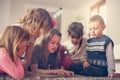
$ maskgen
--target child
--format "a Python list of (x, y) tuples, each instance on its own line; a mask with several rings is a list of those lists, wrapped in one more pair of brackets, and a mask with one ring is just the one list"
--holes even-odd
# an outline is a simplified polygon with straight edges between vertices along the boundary
[(25, 71), (27, 70), (28, 66), (30, 60), (32, 55), (32, 51), (34, 44), (36, 40), (40, 35), (44, 35), (46, 33), (52, 28), (53, 28), (52, 19), (49, 13), (45, 9), (39, 8), (34, 8), (36, 9), (32, 9), (27, 12), (26, 15), (21, 18), (19, 22), (21, 24), (22, 28), (29, 32), (30, 36), (31, 34), (31, 40), (30, 38), (29, 44), (26, 51), (25, 57), (23, 63)]
[(0, 74), (4, 74), (5, 73), (14, 78), (19, 79), (23, 78), (24, 76), (24, 71), (21, 60), (20, 59), (26, 49), (28, 43), (29, 37), (29, 33), (28, 33), (23, 29), (18, 26), (8, 26), (4, 32), (3, 33), (0, 39)]
[[(80, 72), (82, 69), (83, 68), (89, 65), (87, 61), (86, 50), (85, 52), (86, 43), (87, 39), (85, 38), (83, 38), (83, 34), (84, 34), (83, 30), (84, 28), (82, 24), (78, 22), (73, 22), (69, 27), (67, 31), (68, 31), (68, 33), (69, 37), (71, 38), (63, 43), (62, 44), (62, 45), (65, 49), (65, 56), (63, 60), (63, 65), (65, 69), (67, 69), (71, 70), (75, 72), (75, 74), (80, 74)], [(73, 61), (73, 63), (69, 64), (70, 59)], [(81, 64), (81, 69), (80, 67)], [(69, 59), (67, 58), (71, 58)]]
[(109, 76), (107, 77), (112, 78), (115, 71), (115, 64), (114, 60), (113, 47), (114, 46), (113, 42), (108, 36), (104, 35), (103, 36), (103, 31), (105, 28), (106, 27), (104, 21), (102, 17), (98, 15), (94, 15), (94, 16), (90, 18), (89, 23), (90, 37), (91, 37), (87, 42), (87, 49), (86, 47), (87, 51), (88, 61), (90, 64), (90, 66), (86, 68), (85, 67), (84, 74), (84, 75), (89, 76), (97, 76), (95, 77), (99, 76), (97, 77), (104, 76)]
[(41, 44), (39, 45), (37, 45), (34, 47), (33, 54), (31, 62), (31, 68), (33, 72), (35, 72), (43, 74), (53, 74), (57, 75), (55, 74), (60, 75), (67, 75), (71, 76), (69, 75), (74, 75), (74, 73), (70, 71), (67, 71), (61, 68), (60, 55), (58, 51), (59, 47), (59, 45), (61, 38), (61, 34), (57, 29), (53, 29), (49, 31), (48, 34), (45, 35), (43, 39)]

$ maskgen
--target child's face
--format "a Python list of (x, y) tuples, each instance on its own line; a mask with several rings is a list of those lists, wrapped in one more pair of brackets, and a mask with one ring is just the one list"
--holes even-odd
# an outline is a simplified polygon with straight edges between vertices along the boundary
[(41, 33), (40, 30), (41, 29), (36, 29), (38, 28), (34, 29), (32, 34), (35, 39), (39, 37)]
[(60, 41), (61, 38), (57, 35), (54, 35), (50, 40), (48, 43), (48, 50), (50, 53), (54, 53), (57, 49), (59, 45)]
[(75, 38), (71, 37), (71, 40), (72, 44), (77, 45), (80, 43), (81, 39), (82, 38)]
[(19, 53), (17, 53), (20, 58), (24, 53), (26, 49), (28, 42), (29, 41), (24, 40), (21, 42), (20, 43), (17, 48), (17, 52)]
[(105, 25), (101, 25), (98, 21), (93, 21), (95, 22), (90, 22), (89, 25), (90, 37), (94, 38), (98, 38), (102, 36), (103, 32), (104, 28), (105, 30)]

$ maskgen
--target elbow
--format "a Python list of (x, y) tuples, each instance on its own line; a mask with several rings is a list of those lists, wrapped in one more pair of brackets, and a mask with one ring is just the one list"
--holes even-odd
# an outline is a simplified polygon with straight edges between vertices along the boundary
[(10, 75), (14, 78), (17, 79), (23, 79), (24, 77), (24, 71), (23, 73), (14, 75)]
[(24, 78), (24, 74), (20, 75), (14, 76), (15, 79), (23, 79)]

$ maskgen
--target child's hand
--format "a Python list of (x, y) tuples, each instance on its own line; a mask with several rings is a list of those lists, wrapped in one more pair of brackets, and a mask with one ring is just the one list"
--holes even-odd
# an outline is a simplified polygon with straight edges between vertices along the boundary
[(86, 61), (84, 61), (83, 64), (83, 68), (86, 68), (87, 67), (91, 65)]
[(114, 74), (113, 73), (109, 73), (108, 76), (109, 79), (112, 79)]
[(62, 69), (57, 69), (59, 70), (54, 70), (54, 74), (65, 76), (63, 75), (72, 76), (74, 75), (74, 72)]

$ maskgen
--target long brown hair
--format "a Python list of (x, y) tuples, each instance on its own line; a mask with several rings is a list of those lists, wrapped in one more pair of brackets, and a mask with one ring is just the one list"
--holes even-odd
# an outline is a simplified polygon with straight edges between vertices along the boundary
[[(40, 56), (44, 67), (44, 69), (47, 64), (48, 58), (49, 53), (47, 49), (48, 43), (50, 40), (54, 35), (58, 35), (60, 38), (62, 36), (60, 32), (58, 31), (60, 30), (55, 29), (51, 29), (43, 38), (42, 42), (40, 44), (41, 54), (40, 52), (41, 55)], [(58, 47), (58, 48), (53, 54), (57, 55), (56, 56), (55, 65), (54, 63), (54, 68), (58, 67), (56, 68), (58, 68), (60, 63), (60, 59), (59, 46)]]
[(1, 38), (0, 39), (0, 47), (4, 47), (8, 52), (10, 56), (10, 57), (14, 62), (17, 56), (17, 47), (20, 43), (22, 40), (27, 40), (25, 41), (29, 40), (29, 33), (25, 31), (25, 30), (18, 26), (8, 26), (2, 34)]

